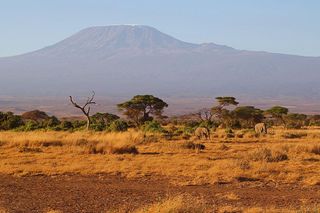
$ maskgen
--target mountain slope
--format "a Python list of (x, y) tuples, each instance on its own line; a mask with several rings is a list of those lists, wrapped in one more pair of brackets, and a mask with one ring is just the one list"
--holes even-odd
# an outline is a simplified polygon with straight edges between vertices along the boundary
[(58, 95), (81, 94), (93, 90), (102, 95), (116, 95), (129, 96), (139, 93), (150, 93), (166, 96), (204, 96), (229, 95), (266, 98), (287, 97), (303, 98), (310, 97), (320, 97), (320, 86), (317, 81), (320, 77), (320, 58), (237, 50), (226, 46), (211, 43), (207, 44), (194, 44), (181, 41), (148, 26), (131, 26), (122, 25), (118, 26), (96, 27), (87, 28), (56, 44), (31, 53), (7, 58), (0, 58), (0, 95)]

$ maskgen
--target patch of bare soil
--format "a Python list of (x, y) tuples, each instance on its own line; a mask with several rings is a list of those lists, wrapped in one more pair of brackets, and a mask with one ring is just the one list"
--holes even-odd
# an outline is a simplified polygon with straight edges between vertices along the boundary
[(195, 197), (201, 197), (214, 209), (220, 206), (255, 207), (259, 207), (266, 208), (270, 207), (285, 208), (299, 208), (302, 206), (314, 206), (320, 203), (320, 186), (315, 186), (304, 188), (293, 185), (279, 185), (260, 183), (257, 181), (247, 181), (229, 184), (224, 184), (197, 186), (176, 186), (170, 185), (166, 179), (157, 180), (146, 178), (131, 180), (116, 176), (104, 175), (85, 176), (79, 175), (43, 176), (35, 176), (17, 177), (6, 175), (0, 175), (0, 207), (10, 212), (45, 212), (49, 210), (59, 210), (63, 212), (104, 212), (111, 209), (119, 209), (130, 212), (135, 209), (151, 203), (157, 202), (167, 197), (182, 194), (189, 194)]

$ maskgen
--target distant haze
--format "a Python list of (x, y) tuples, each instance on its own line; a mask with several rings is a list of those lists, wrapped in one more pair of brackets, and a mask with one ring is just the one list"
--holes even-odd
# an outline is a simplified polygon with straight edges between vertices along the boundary
[(181, 41), (148, 26), (139, 26), (120, 25), (116, 26), (93, 27), (85, 29), (58, 43), (34, 52), (12, 57), (0, 58), (0, 96), (57, 96), (64, 97), (71, 94), (78, 95), (85, 95), (93, 90), (101, 96), (116, 96), (129, 97), (136, 94), (153, 94), (164, 97), (214, 97), (220, 95), (230, 95), (244, 97), (248, 99), (258, 98), (268, 100), (283, 98), (295, 100), (320, 99), (320, 58), (239, 50), (226, 46), (212, 43), (196, 44)]

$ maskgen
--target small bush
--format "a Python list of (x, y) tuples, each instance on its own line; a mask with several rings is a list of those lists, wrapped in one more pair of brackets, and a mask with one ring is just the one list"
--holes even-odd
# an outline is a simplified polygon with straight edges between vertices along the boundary
[(131, 145), (114, 145), (110, 143), (98, 143), (95, 141), (89, 144), (86, 150), (87, 153), (92, 154), (137, 154), (139, 153), (137, 148), (135, 146)]
[(19, 152), (24, 153), (39, 153), (43, 151), (39, 148), (26, 147), (24, 146), (25, 147), (20, 147), (19, 150)]
[(205, 149), (205, 145), (198, 143), (194, 143), (191, 141), (188, 141), (184, 142), (181, 146), (182, 148), (187, 149), (191, 149), (195, 150), (196, 149), (201, 150)]
[(239, 168), (243, 170), (247, 170), (251, 168), (250, 162), (247, 160), (240, 160), (238, 163)]
[(6, 113), (0, 112), (0, 130), (9, 130), (17, 128), (23, 125), (23, 120), (22, 122), (21, 116), (14, 115), (12, 112), (8, 112)]
[(169, 131), (164, 131), (161, 135), (162, 138), (166, 140), (172, 140), (174, 135), (173, 136), (173, 132)]
[(244, 129), (238, 132), (240, 133), (237, 134), (243, 135), (243, 138), (255, 138), (259, 136), (259, 134), (258, 134), (252, 129)]
[(229, 138), (234, 138), (235, 136), (235, 135), (232, 129), (230, 128), (228, 128), (225, 130), (226, 136), (224, 137)]
[(74, 130), (78, 130), (84, 128), (86, 125), (86, 121), (84, 120), (76, 120), (71, 122), (73, 129)]
[(258, 161), (273, 162), (277, 162), (281, 161), (288, 160), (288, 157), (286, 153), (282, 151), (273, 151), (270, 149), (266, 148), (262, 148), (262, 149), (255, 150), (255, 151), (250, 154), (249, 153), (249, 158), (254, 161)]
[(40, 128), (37, 122), (32, 120), (28, 120), (23, 127), (23, 130), (26, 131), (33, 131)]
[(314, 154), (320, 155), (320, 145), (315, 145), (311, 148), (310, 152)]
[(287, 154), (279, 151), (275, 151), (277, 152), (274, 152), (272, 156), (272, 161), (270, 162), (278, 162), (288, 160), (288, 158)]
[(60, 124), (60, 128), (63, 130), (72, 130), (73, 129), (73, 125), (72, 122), (68, 121), (64, 121)]
[(81, 138), (83, 139), (78, 139), (74, 141), (72, 145), (77, 146), (85, 146), (89, 144), (89, 141), (85, 139)]
[(142, 142), (138, 141), (138, 144), (147, 144), (159, 142), (159, 136), (154, 134), (148, 135), (145, 134), (142, 140), (140, 141)]
[(40, 143), (43, 147), (58, 146), (63, 146), (63, 143), (60, 141), (44, 141)]
[(121, 120), (116, 120), (112, 122), (108, 128), (109, 131), (116, 132), (123, 132), (128, 130), (128, 125), (125, 121)]
[(270, 162), (272, 158), (272, 153), (270, 149), (264, 148), (263, 149), (259, 149), (254, 151), (250, 154), (250, 159), (254, 161), (263, 161)]
[(93, 123), (90, 127), (90, 129), (91, 129), (95, 131), (103, 131), (107, 128), (106, 127), (105, 123), (101, 122), (97, 122)]
[(281, 136), (284, 138), (289, 139), (296, 139), (305, 137), (308, 135), (305, 133), (285, 133)]
[(109, 153), (114, 154), (138, 154), (138, 151), (136, 147), (132, 145), (127, 145), (119, 147), (113, 146), (109, 147)]
[(143, 130), (147, 132), (158, 132), (160, 133), (164, 131), (164, 130), (160, 123), (154, 120), (153, 121), (149, 121), (145, 122), (145, 123), (142, 127)]

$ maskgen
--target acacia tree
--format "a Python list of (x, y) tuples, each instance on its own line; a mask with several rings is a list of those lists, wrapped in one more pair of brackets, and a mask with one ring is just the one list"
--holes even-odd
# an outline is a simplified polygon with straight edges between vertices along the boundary
[(91, 107), (89, 106), (97, 103), (93, 101), (95, 94), (94, 90), (92, 93), (92, 96), (87, 98), (87, 100), (84, 105), (81, 106), (79, 105), (74, 101), (72, 96), (69, 96), (70, 101), (73, 105), (75, 107), (81, 110), (81, 111), (85, 116), (87, 121), (86, 128), (88, 131), (89, 129), (91, 124), (90, 113)]
[(239, 121), (241, 125), (241, 127), (249, 128), (253, 127), (256, 123), (262, 122), (263, 118), (264, 118), (263, 113), (263, 111), (252, 106), (242, 106), (235, 108), (231, 113), (233, 118)]
[(266, 116), (267, 115), (271, 115), (271, 116), (279, 121), (280, 120), (284, 126), (286, 126), (286, 122), (284, 118), (284, 116), (288, 114), (289, 111), (288, 108), (287, 108), (280, 106), (275, 106), (265, 111)]
[(307, 119), (307, 115), (303, 114), (295, 113), (290, 113), (285, 115), (284, 116), (283, 120), (284, 119), (286, 123), (285, 127), (288, 128), (294, 128), (298, 129), (304, 126), (308, 123)]
[(235, 106), (239, 104), (239, 102), (237, 102), (235, 97), (226, 96), (224, 97), (216, 97), (216, 99), (218, 103), (218, 105), (211, 108), (211, 113), (220, 120), (222, 119), (223, 115), (226, 115), (230, 112), (224, 108), (231, 105)]
[(226, 96), (224, 97), (216, 97), (216, 101), (217, 100), (220, 107), (223, 108), (230, 105), (234, 105), (235, 106), (239, 104), (239, 102), (237, 102), (235, 97)]
[(168, 104), (159, 98), (155, 97), (151, 95), (136, 95), (130, 100), (123, 103), (121, 103), (117, 105), (119, 110), (123, 112), (123, 114), (137, 126), (139, 126), (145, 122), (153, 119), (152, 115), (153, 116), (160, 118), (162, 117), (163, 109), (168, 106)]

